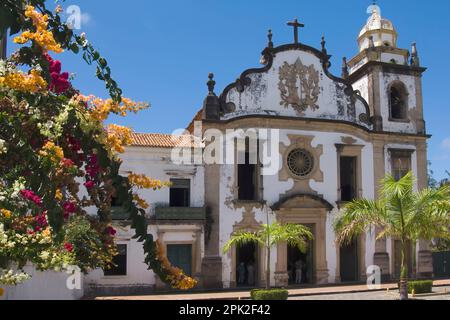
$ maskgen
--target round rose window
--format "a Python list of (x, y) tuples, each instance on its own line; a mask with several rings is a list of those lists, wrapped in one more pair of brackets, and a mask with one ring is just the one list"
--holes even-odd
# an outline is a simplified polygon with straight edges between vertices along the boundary
[(300, 177), (304, 177), (308, 175), (312, 172), (314, 165), (314, 161), (313, 157), (309, 151), (302, 149), (295, 149), (288, 154), (287, 160), (287, 164), (290, 171), (296, 176)]

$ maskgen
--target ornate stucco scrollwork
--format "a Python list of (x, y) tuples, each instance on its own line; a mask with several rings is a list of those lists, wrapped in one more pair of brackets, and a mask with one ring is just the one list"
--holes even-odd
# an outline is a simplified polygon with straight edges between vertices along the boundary
[(320, 91), (319, 80), (319, 72), (314, 67), (314, 65), (307, 66), (303, 64), (299, 57), (294, 64), (288, 64), (286, 61), (279, 69), (279, 82), (278, 86), (280, 91), (281, 100), (280, 104), (287, 108), (287, 107), (291, 106), (296, 110), (299, 115), (303, 115), (305, 111), (309, 108), (316, 111), (319, 107), (317, 103)]

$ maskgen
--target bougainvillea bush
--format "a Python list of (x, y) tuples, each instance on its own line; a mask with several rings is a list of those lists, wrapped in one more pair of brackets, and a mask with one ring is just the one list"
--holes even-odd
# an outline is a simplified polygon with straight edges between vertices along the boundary
[[(160, 246), (147, 231), (145, 212), (148, 204), (135, 193), (140, 188), (158, 189), (166, 185), (162, 182), (136, 173), (124, 178), (119, 175), (120, 161), (118, 154), (124, 152), (124, 146), (131, 142), (131, 129), (116, 125), (105, 126), (104, 122), (111, 113), (123, 116), (130, 112), (136, 112), (147, 107), (146, 103), (136, 103), (122, 96), (122, 92), (113, 79), (107, 63), (87, 40), (84, 35), (76, 35), (72, 30), (62, 23), (59, 14), (60, 6), (53, 12), (46, 9), (45, 1), (30, 1), (4, 0), (0, 6), (2, 14), (0, 30), (9, 29), (20, 48), (5, 61), (0, 60), (0, 284), (14, 285), (30, 278), (22, 269), (27, 263), (31, 263), (39, 270), (63, 270), (70, 266), (76, 265), (84, 272), (99, 268), (110, 268), (116, 251), (111, 215), (111, 198), (117, 198), (130, 215), (131, 226), (136, 232), (135, 238), (143, 244), (146, 255), (145, 262), (162, 280), (179, 289), (191, 289), (197, 282), (188, 277), (179, 269), (172, 267), (160, 250)], [(85, 61), (97, 65), (97, 78), (105, 82), (111, 98), (105, 99), (84, 95), (72, 86), (69, 75), (55, 55), (65, 50), (82, 53)]]

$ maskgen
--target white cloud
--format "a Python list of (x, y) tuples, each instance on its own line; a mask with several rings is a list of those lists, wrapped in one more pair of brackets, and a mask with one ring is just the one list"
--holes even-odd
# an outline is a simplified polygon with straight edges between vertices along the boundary
[(450, 150), (450, 137), (447, 137), (449, 138), (445, 138), (442, 142), (441, 145), (443, 149)]
[(88, 13), (82, 13), (81, 16), (81, 23), (84, 24), (89, 24), (89, 23), (91, 20), (91, 15)]

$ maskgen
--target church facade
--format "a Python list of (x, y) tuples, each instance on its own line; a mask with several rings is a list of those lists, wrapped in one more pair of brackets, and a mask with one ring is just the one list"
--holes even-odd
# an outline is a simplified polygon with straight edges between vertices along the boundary
[[(273, 222), (302, 224), (309, 227), (314, 236), (305, 253), (281, 243), (271, 251), (271, 285), (320, 284), (365, 281), (369, 266), (379, 266), (383, 280), (397, 279), (400, 271), (400, 248), (398, 239), (376, 239), (376, 230), (363, 235), (344, 247), (336, 245), (332, 222), (345, 203), (356, 198), (376, 198), (379, 181), (389, 172), (399, 178), (411, 169), (417, 178), (416, 190), (427, 186), (427, 134), (424, 121), (421, 77), (423, 73), (415, 43), (410, 52), (397, 46), (397, 32), (390, 21), (381, 17), (379, 9), (375, 8), (358, 37), (359, 52), (350, 61), (344, 58), (340, 78), (329, 73), (330, 58), (323, 38), (320, 50), (300, 43), (297, 36), (298, 21), (291, 23), (295, 30), (294, 43), (274, 46), (270, 32), (261, 60), (262, 67), (246, 70), (219, 95), (215, 94), (213, 75), (208, 82), (209, 92), (201, 109), (183, 135), (134, 133), (133, 143), (123, 155), (123, 174), (132, 171), (173, 183), (171, 187), (156, 191), (141, 191), (140, 196), (153, 204), (148, 211), (149, 232), (163, 244), (172, 263), (199, 280), (201, 288), (222, 288), (265, 285), (266, 251), (255, 244), (248, 244), (224, 253), (222, 249), (233, 233), (241, 231), (257, 231), (262, 223)], [(116, 209), (117, 241), (120, 253), (116, 258), (117, 267), (107, 272), (97, 270), (84, 277), (85, 290), (99, 292), (140, 292), (165, 287), (145, 265), (142, 245), (132, 240), (133, 232), (123, 213)], [(246, 161), (215, 163), (193, 161), (180, 163), (174, 161), (174, 152), (190, 150), (193, 159), (197, 154), (203, 159), (217, 139), (208, 139), (208, 133), (223, 134), (228, 131), (244, 133), (244, 143), (236, 146), (228, 160), (235, 160), (241, 155)], [(431, 253), (427, 242), (412, 243), (407, 257), (412, 277), (432, 277)], [(260, 154), (260, 144), (270, 140), (272, 157), (279, 165), (269, 173)], [(255, 136), (258, 143), (252, 148), (250, 141)]]

